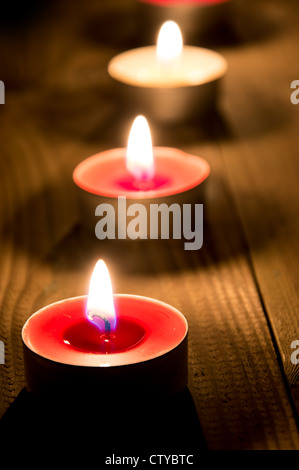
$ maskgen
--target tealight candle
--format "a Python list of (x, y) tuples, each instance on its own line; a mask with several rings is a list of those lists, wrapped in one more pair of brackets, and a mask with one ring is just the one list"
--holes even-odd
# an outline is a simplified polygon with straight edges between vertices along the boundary
[[(115, 227), (115, 238), (126, 239), (126, 214), (128, 206), (132, 206), (136, 203), (142, 203), (149, 214), (152, 204), (164, 203), (170, 205), (174, 203), (182, 205), (188, 203), (201, 202), (203, 184), (209, 175), (210, 167), (207, 161), (197, 156), (190, 155), (178, 149), (165, 147), (152, 147), (152, 143), (150, 131), (147, 121), (143, 116), (138, 116), (133, 123), (130, 134), (127, 148), (111, 149), (92, 156), (82, 161), (75, 169), (73, 173), (73, 179), (77, 187), (82, 213), (82, 222), (95, 234), (96, 215), (102, 215), (105, 208), (107, 224)], [(139, 226), (140, 238), (148, 238), (149, 226), (143, 231)], [(104, 210), (98, 211), (98, 206)], [(109, 221), (110, 215), (113, 220)]]
[(138, 4), (143, 20), (147, 22), (148, 26), (143, 34), (147, 34), (149, 32), (156, 31), (159, 25), (168, 20), (172, 20), (179, 23), (184, 34), (185, 40), (194, 42), (208, 34), (212, 34), (221, 23), (221, 21), (229, 17), (232, 0), (137, 0)]
[(137, 392), (141, 390), (154, 391), (167, 394), (174, 394), (183, 390), (187, 383), (187, 340), (188, 326), (185, 317), (177, 310), (169, 305), (154, 299), (132, 295), (113, 295), (108, 269), (103, 261), (99, 260), (96, 265), (91, 279), (89, 295), (66, 299), (47, 306), (33, 314), (26, 322), (22, 330), (25, 368), (27, 380), (27, 390), (31, 393), (45, 392), (48, 388), (66, 391), (75, 386), (84, 391), (94, 387), (104, 394), (121, 387), (122, 393), (132, 390)]
[(179, 122), (204, 113), (210, 107), (215, 105), (219, 89), (219, 83), (227, 70), (227, 62), (219, 53), (203, 48), (192, 46), (184, 46), (180, 30), (177, 24), (172, 21), (168, 21), (161, 26), (156, 46), (148, 46), (126, 51), (112, 58), (108, 65), (108, 72), (118, 86), (119, 90), (129, 106), (133, 106), (137, 112), (143, 112), (153, 119), (167, 123)]

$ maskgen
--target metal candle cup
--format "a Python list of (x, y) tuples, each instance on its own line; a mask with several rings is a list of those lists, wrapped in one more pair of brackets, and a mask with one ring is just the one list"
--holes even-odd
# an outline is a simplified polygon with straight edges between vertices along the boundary
[[(194, 75), (186, 76), (185, 80), (171, 83), (147, 80), (139, 74), (143, 63), (147, 63), (150, 68), (150, 63), (155, 63), (155, 47), (147, 46), (122, 53), (114, 57), (110, 62), (108, 68), (110, 76), (114, 79), (118, 93), (129, 109), (133, 107), (135, 113), (144, 113), (157, 122), (172, 124), (183, 122), (195, 117), (203, 116), (208, 110), (214, 107), (218, 100), (220, 83), (227, 70), (227, 64), (224, 58), (218, 53), (202, 48), (190, 46), (184, 46), (184, 53), (188, 55), (194, 67)], [(207, 67), (208, 63), (212, 67)]]

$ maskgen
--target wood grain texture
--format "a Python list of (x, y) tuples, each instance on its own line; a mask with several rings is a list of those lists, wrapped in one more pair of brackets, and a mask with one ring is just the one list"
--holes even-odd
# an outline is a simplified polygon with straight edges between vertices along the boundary
[[(213, 113), (201, 122), (193, 122), (174, 130), (152, 125), (155, 145), (175, 146), (208, 159), (212, 169), (204, 204), (204, 248), (198, 252), (185, 252), (180, 243), (162, 241), (143, 243), (98, 242), (88, 237), (81, 228), (71, 175), (72, 170), (79, 161), (98, 150), (125, 145), (130, 110), (124, 110), (116, 100), (105, 70), (107, 60), (122, 48), (135, 47), (138, 36), (134, 1), (100, 2), (91, 0), (78, 9), (69, 0), (54, 4), (52, 13), (45, 16), (23, 36), (26, 60), (12, 45), (12, 57), (5, 48), (8, 87), (6, 105), (0, 109), (0, 191), (1, 233), (0, 338), (6, 345), (6, 364), (0, 367), (0, 411), (1, 417), (17, 399), (24, 385), (23, 361), (20, 334), (23, 323), (37, 309), (56, 300), (85, 293), (94, 262), (102, 256), (110, 268), (115, 291), (151, 296), (174, 305), (187, 317), (190, 329), (189, 388), (196, 411), (190, 411), (190, 422), (198, 417), (195, 440), (200, 448), (217, 449), (299, 449), (299, 437), (295, 414), (279, 365), (276, 346), (285, 354), (287, 364), (288, 341), (297, 334), (296, 257), (296, 204), (298, 197), (295, 131), (298, 116), (288, 101), (291, 72), (287, 65), (295, 53), (295, 29), (288, 30), (288, 24), (294, 21), (291, 13), (292, 1), (282, 8), (279, 2), (251, 1), (251, 16), (260, 20), (242, 27), (243, 6), (236, 17), (234, 32), (213, 39), (227, 44), (221, 48), (229, 60), (230, 71), (224, 84), (221, 111)], [(16, 39), (13, 45), (20, 39), (19, 32), (1, 32)], [(177, 403), (180, 417), (184, 414), (185, 401)], [(11, 78), (16, 65), (20, 68), (16, 83)], [(275, 344), (269, 328), (268, 318), (275, 333)], [(28, 66), (30, 84), (23, 81)], [(263, 18), (265, 14), (267, 28), (259, 28)], [(269, 83), (274, 72), (278, 83)], [(160, 435), (155, 444), (164, 447)], [(110, 27), (112, 17), (114, 22), (113, 35)], [(297, 375), (293, 369), (286, 377)], [(278, 67), (278, 55), (284, 65)]]
[[(298, 253), (298, 241), (299, 230), (298, 219), (299, 197), (298, 174), (298, 137), (299, 115), (298, 107), (291, 104), (290, 97), (291, 93), (290, 84), (299, 74), (297, 59), (299, 35), (298, 26), (293, 19), (298, 17), (298, 4), (294, 1), (282, 6), (279, 2), (269, 2), (264, 14), (280, 16), (282, 28), (279, 34), (261, 48), (256, 45), (250, 47), (245, 59), (240, 51), (236, 54), (228, 53), (228, 57), (238, 61), (239, 67), (232, 70), (229, 79), (233, 83), (238, 77), (243, 86), (234, 90), (224, 104), (227, 119), (234, 141), (221, 142), (221, 149), (228, 171), (228, 176), (235, 198), (237, 208), (250, 248), (250, 254), (259, 289), (276, 339), (283, 364), (284, 373), (293, 393), (298, 408), (298, 391), (299, 367), (291, 363), (291, 343), (299, 338)], [(249, 75), (245, 72), (245, 67), (258, 72)]]

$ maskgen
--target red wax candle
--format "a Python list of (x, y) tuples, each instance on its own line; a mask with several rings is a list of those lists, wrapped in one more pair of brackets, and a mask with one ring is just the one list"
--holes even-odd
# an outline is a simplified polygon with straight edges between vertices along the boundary
[[(135, 123), (139, 122), (140, 126), (137, 133), (142, 145), (145, 140), (150, 147), (142, 148), (137, 145), (137, 156), (130, 157), (128, 162), (128, 153), (135, 152), (134, 145), (122, 148), (108, 150), (92, 156), (79, 163), (73, 173), (73, 180), (77, 187), (83, 215), (82, 220), (94, 233), (96, 221), (95, 210), (98, 205), (107, 203), (114, 207), (116, 215), (115, 225), (118, 226), (118, 197), (126, 197), (128, 204), (140, 202), (148, 209), (151, 204), (166, 203), (170, 205), (174, 203), (183, 204), (198, 201), (202, 195), (202, 185), (210, 173), (210, 166), (205, 160), (197, 156), (190, 155), (180, 150), (174, 148), (160, 147), (151, 148), (150, 131), (147, 127), (143, 130), (143, 125), (147, 126), (147, 121), (140, 115), (133, 124), (129, 140), (133, 141), (132, 136)], [(145, 162), (142, 161), (144, 155), (147, 155)], [(152, 150), (152, 161), (149, 154)], [(133, 167), (133, 171), (129, 170)]]
[(189, 4), (202, 6), (200, 5), (211, 5), (223, 3), (226, 3), (232, 0), (138, 0), (139, 2), (144, 3), (155, 4), (164, 6), (171, 5), (184, 5)]
[(87, 192), (95, 195), (112, 198), (117, 198), (121, 196), (125, 196), (129, 199), (145, 199), (162, 198), (186, 192), (198, 186), (205, 181), (209, 174), (210, 170), (209, 164), (203, 159), (199, 157), (190, 155), (184, 152), (174, 148), (160, 147), (153, 148), (155, 163), (155, 174), (151, 180), (138, 182), (128, 171), (125, 164), (126, 148), (113, 149), (102, 152), (86, 159), (79, 164), (74, 171), (73, 176), (74, 181), (78, 187)]
[(160, 301), (144, 297), (131, 295), (114, 295), (113, 300), (116, 316), (116, 325), (107, 332), (104, 327), (97, 323), (99, 316), (90, 321), (87, 314), (88, 296), (82, 296), (63, 300), (44, 307), (29, 318), (23, 327), (22, 336), (28, 390), (33, 393), (43, 391), (52, 385), (77, 384), (84, 388), (92, 384), (99, 387), (103, 392), (119, 385), (125, 389), (136, 388), (149, 389), (166, 393), (177, 393), (185, 388), (187, 381), (187, 321), (178, 310)]

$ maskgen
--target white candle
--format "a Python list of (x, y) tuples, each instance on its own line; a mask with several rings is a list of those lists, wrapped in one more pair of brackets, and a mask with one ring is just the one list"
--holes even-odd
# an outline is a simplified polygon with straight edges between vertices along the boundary
[(114, 57), (108, 64), (108, 72), (118, 86), (118, 90), (126, 108), (131, 109), (136, 114), (144, 114), (148, 116), (154, 121), (167, 124), (175, 124), (205, 114), (208, 109), (213, 107), (217, 100), (220, 79), (224, 76), (227, 70), (227, 62), (221, 55), (214, 51), (194, 46), (184, 46), (179, 26), (168, 20), (161, 28), (156, 46), (150, 46), (138, 48), (124, 52)]
[(162, 27), (158, 39), (157, 46), (151, 46), (143, 47), (127, 51), (118, 55), (111, 60), (108, 66), (108, 72), (115, 79), (126, 84), (139, 87), (176, 87), (200, 85), (220, 78), (227, 72), (227, 62), (221, 55), (214, 51), (203, 48), (192, 46), (183, 46), (180, 30), (176, 24), (176, 28), (173, 22), (167, 22)]

